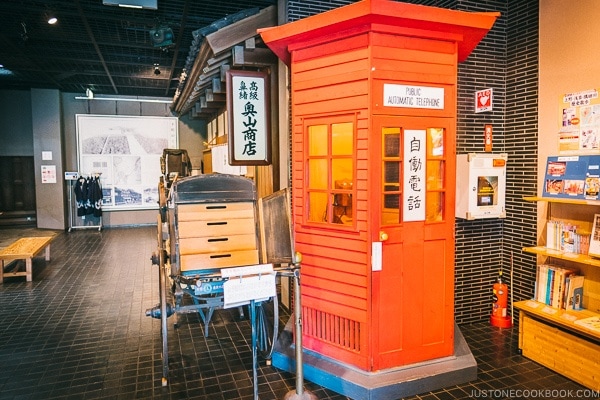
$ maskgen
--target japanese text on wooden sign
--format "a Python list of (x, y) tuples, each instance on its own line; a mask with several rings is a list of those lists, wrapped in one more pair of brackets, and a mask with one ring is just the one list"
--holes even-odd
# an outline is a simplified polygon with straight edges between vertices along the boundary
[(227, 90), (230, 128), (230, 134), (228, 139), (230, 157), (228, 162), (232, 165), (266, 165), (270, 163), (271, 155), (269, 121), (270, 117), (269, 106), (269, 87), (266, 73), (255, 71), (239, 71), (231, 70), (227, 72), (228, 86)]
[(405, 130), (404, 159), (405, 161), (403, 174), (404, 178), (403, 191), (405, 195), (403, 203), (403, 219), (405, 222), (410, 221), (421, 221), (425, 220), (425, 186), (426, 180), (425, 176), (426, 144), (426, 134), (425, 130)]

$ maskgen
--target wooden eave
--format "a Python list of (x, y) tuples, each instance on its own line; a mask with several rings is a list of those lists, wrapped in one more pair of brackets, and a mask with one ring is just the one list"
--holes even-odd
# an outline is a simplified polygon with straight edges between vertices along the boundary
[[(194, 115), (199, 115), (203, 112), (194, 105), (205, 95), (205, 90), (211, 90), (215, 93), (215, 79), (224, 79), (223, 69), (228, 68), (232, 63), (236, 46), (253, 43), (258, 36), (257, 29), (277, 25), (277, 10), (274, 5), (261, 10), (256, 14), (222, 28), (206, 36), (200, 46), (192, 66), (185, 79), (186, 83), (180, 93), (175, 95), (171, 109), (176, 115), (182, 115), (194, 108)], [(206, 108), (206, 113), (214, 113), (216, 105), (212, 103), (212, 107)], [(272, 54), (263, 65), (274, 62)], [(257, 62), (253, 60), (253, 66)]]
[(488, 32), (500, 14), (499, 12), (468, 12), (396, 2), (388, 0), (365, 0), (276, 27), (259, 29), (260, 34), (267, 45), (277, 56), (289, 66), (291, 50), (304, 47), (307, 43), (314, 44), (329, 41), (334, 37), (338, 37), (346, 32), (356, 32), (355, 26), (377, 26), (378, 31), (385, 31), (387, 26), (391, 33), (400, 33), (416, 37), (424, 37), (456, 42), (458, 50), (458, 62), (464, 61)]

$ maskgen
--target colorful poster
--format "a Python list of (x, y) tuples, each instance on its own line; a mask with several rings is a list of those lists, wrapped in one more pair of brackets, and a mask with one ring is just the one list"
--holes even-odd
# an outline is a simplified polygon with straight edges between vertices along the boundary
[(598, 89), (592, 89), (590, 90), (566, 94), (561, 98), (560, 113), (560, 128), (558, 134), (559, 150), (559, 154), (593, 154), (600, 153), (600, 100), (598, 94)]

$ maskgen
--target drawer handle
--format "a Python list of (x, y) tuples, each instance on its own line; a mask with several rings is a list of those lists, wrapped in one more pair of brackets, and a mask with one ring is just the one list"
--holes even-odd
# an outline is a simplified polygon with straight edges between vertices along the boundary
[(212, 206), (207, 206), (206, 209), (224, 209), (228, 207), (225, 205), (214, 205)]
[(207, 240), (209, 241), (207, 242), (222, 242), (230, 240), (227, 238), (211, 238)]
[(217, 255), (211, 255), (210, 257), (211, 259), (220, 258), (227, 258), (231, 257), (231, 254), (221, 254)]
[(228, 223), (225, 221), (221, 222), (208, 222), (207, 225), (210, 226), (222, 225), (226, 225)]

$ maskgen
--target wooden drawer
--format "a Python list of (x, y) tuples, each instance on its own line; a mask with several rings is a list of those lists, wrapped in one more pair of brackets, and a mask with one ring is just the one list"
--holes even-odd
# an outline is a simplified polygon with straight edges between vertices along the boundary
[(250, 234), (240, 235), (235, 235), (216, 237), (184, 238), (179, 240), (179, 254), (183, 256), (184, 255), (206, 253), (217, 253), (234, 251), (239, 250), (248, 250), (257, 249), (257, 240), (254, 232)]
[(254, 219), (237, 219), (215, 220), (207, 220), (180, 222), (178, 228), (178, 235), (180, 239), (185, 238), (210, 237), (219, 237), (235, 235), (256, 234), (256, 227)]
[(211, 203), (185, 204), (179, 205), (177, 209), (177, 214), (178, 222), (205, 220), (214, 220), (245, 219), (254, 218), (254, 204), (247, 202), (240, 202), (238, 203)]
[(206, 269), (217, 269), (229, 267), (259, 264), (259, 257), (258, 250), (243, 250), (241, 251), (237, 251), (218, 253), (194, 254), (180, 256), (180, 265), (181, 271), (199, 270)]

